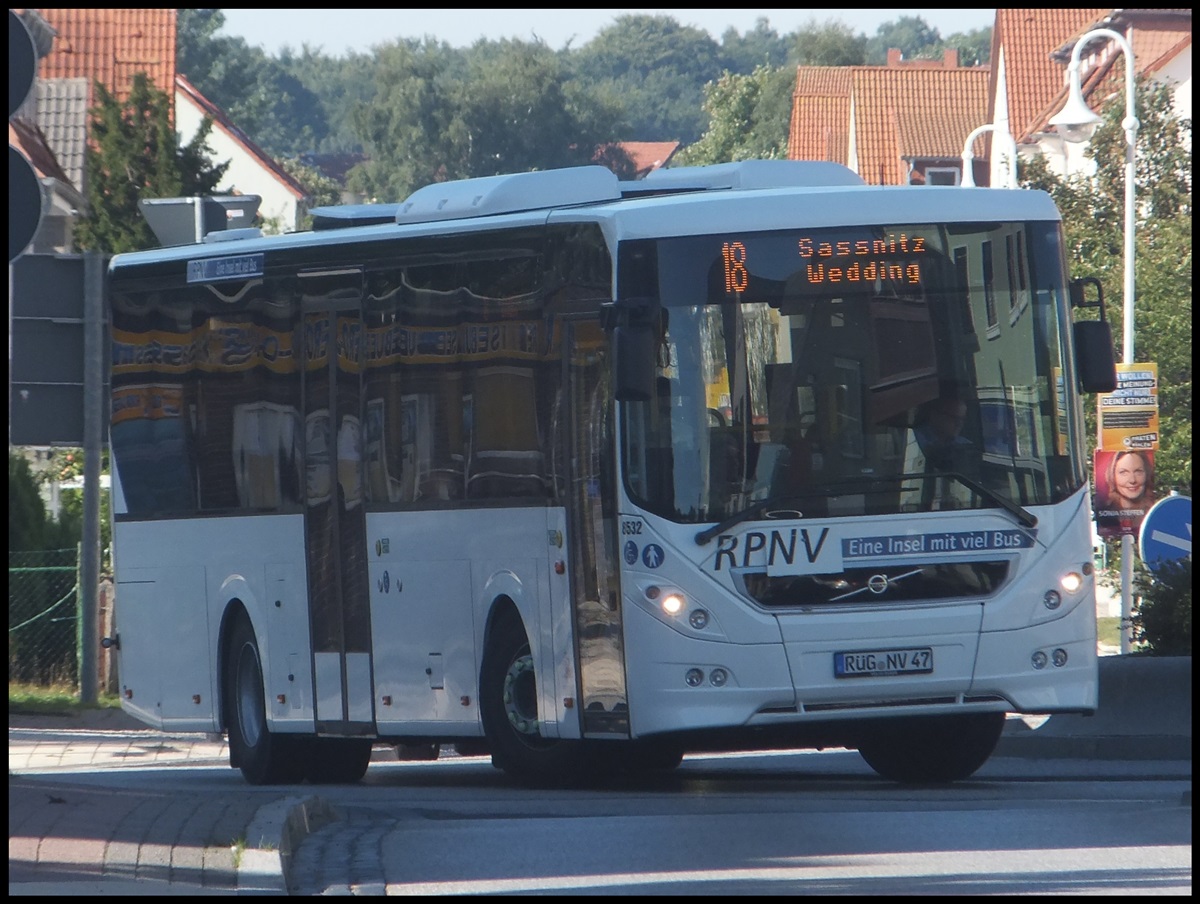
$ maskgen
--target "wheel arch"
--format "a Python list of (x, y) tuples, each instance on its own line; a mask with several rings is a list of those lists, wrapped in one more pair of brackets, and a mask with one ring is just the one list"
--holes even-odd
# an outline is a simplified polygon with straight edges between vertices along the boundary
[[(530, 635), (527, 623), (514, 599), (506, 593), (501, 593), (493, 598), (490, 604), (483, 633), (483, 642), (481, 656), (481, 663), (491, 654), (493, 647), (493, 638), (495, 634), (497, 624), (503, 619), (514, 618), (520, 623), (528, 639)], [(481, 681), (482, 667), (476, 672)]]

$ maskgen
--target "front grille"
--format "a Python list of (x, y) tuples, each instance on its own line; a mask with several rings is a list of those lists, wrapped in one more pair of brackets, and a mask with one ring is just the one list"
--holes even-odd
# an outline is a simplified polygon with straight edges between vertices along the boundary
[(897, 565), (856, 568), (833, 574), (770, 576), (763, 572), (742, 573), (739, 577), (745, 594), (763, 607), (774, 610), (845, 605), (849, 606), (938, 600), (979, 598), (993, 595), (1008, 577), (1010, 563), (1004, 560), (910, 565)]

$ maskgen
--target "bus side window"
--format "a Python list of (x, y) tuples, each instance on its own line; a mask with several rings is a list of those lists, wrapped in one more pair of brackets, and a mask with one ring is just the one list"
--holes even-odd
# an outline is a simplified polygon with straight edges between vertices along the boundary
[(547, 488), (545, 458), (540, 448), (535, 391), (535, 374), (528, 368), (509, 366), (490, 366), (477, 369), (475, 374), (470, 466), (467, 481), (468, 496), (472, 498), (490, 498), (544, 496)]

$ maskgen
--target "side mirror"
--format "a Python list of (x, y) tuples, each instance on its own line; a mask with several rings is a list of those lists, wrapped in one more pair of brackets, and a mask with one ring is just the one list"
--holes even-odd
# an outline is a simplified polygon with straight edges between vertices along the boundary
[(649, 323), (634, 323), (615, 327), (612, 332), (612, 342), (614, 369), (614, 397), (619, 401), (649, 401), (654, 397), (656, 370), (657, 332)]
[(1074, 340), (1077, 370), (1080, 387), (1086, 392), (1103, 393), (1115, 391), (1117, 387), (1117, 380), (1111, 330), (1107, 321), (1078, 321), (1073, 324)]
[(666, 312), (655, 298), (631, 298), (604, 305), (601, 310), (601, 325), (611, 336), (614, 396), (617, 401), (649, 401), (655, 398), (658, 348), (666, 327)]
[[(1110, 326), (1105, 317), (1102, 284), (1094, 277), (1085, 277), (1071, 282), (1069, 286), (1070, 299), (1072, 308), (1097, 308), (1100, 316), (1098, 320), (1078, 320), (1073, 323), (1073, 334), (1079, 387), (1085, 392), (1102, 393), (1115, 391), (1117, 387), (1116, 367)], [(1084, 289), (1088, 285), (1095, 286), (1098, 298), (1094, 301), (1086, 301)]]

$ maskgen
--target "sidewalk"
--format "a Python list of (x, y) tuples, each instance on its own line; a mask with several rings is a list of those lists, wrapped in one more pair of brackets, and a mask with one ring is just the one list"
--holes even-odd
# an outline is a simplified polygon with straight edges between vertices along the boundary
[(313, 830), (319, 813), (329, 818), (328, 808), (315, 799), (283, 795), (264, 804), (262, 795), (247, 795), (232, 802), (197, 793), (126, 790), (119, 794), (57, 778), (54, 773), (94, 767), (167, 766), (173, 763), (228, 765), (225, 740), (204, 734), (164, 733), (149, 729), (118, 710), (97, 710), (70, 716), (9, 715), (9, 895), (185, 895), (286, 894), (283, 859), (299, 830)]

